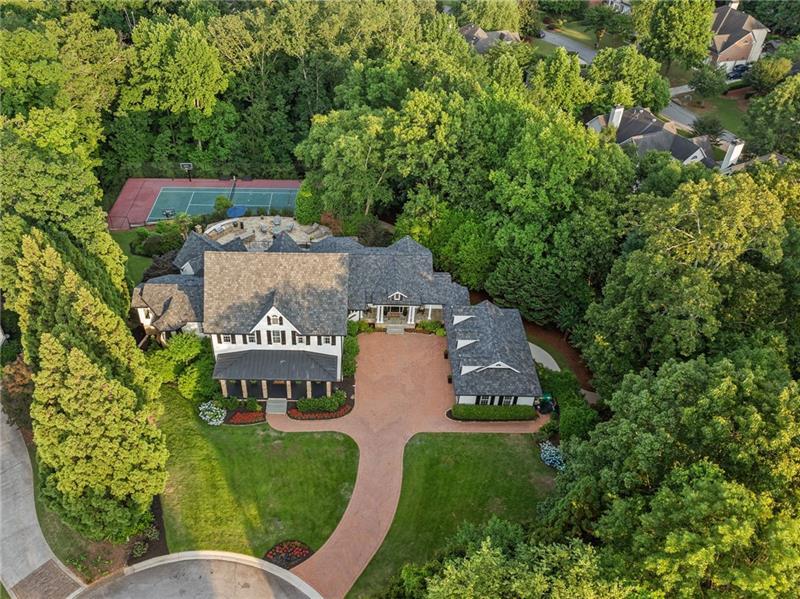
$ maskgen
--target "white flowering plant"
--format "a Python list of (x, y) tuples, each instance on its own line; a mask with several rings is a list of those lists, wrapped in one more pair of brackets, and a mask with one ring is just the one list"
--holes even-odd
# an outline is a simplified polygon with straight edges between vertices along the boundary
[(559, 471), (563, 471), (565, 468), (565, 462), (560, 448), (556, 447), (549, 441), (544, 441), (539, 444), (540, 448), (540, 456), (542, 460), (546, 465)]
[(202, 420), (213, 426), (219, 426), (224, 422), (226, 415), (226, 411), (215, 401), (209, 401), (202, 403), (199, 407), (199, 414)]

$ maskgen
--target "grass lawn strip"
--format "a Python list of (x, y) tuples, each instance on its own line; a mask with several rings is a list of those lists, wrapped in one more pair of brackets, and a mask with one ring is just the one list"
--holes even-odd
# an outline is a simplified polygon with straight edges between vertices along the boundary
[(531, 435), (475, 434), (448, 433), (444, 434), (418, 434), (405, 446), (403, 486), (395, 518), (383, 544), (349, 594), (349, 598), (375, 597), (406, 562), (423, 562), (433, 557), (463, 521), (482, 522), (494, 514), (512, 521), (522, 522), (535, 520), (536, 504), (550, 492), (553, 482), (553, 472), (539, 461), (537, 448)]
[(130, 246), (131, 242), (136, 238), (135, 231), (125, 231), (111, 232), (110, 234), (122, 249), (127, 258), (126, 269), (127, 275), (135, 285), (141, 282), (144, 271), (149, 267), (152, 262), (150, 257), (136, 255), (132, 253)]
[(128, 555), (128, 545), (118, 545), (107, 542), (94, 542), (85, 538), (62, 521), (59, 515), (47, 507), (44, 503), (39, 490), (39, 477), (35, 449), (28, 443), (28, 449), (33, 469), (33, 481), (36, 511), (42, 533), (53, 552), (62, 562), (87, 582), (94, 580), (124, 566)]
[[(560, 34), (595, 50), (596, 37), (594, 31), (579, 21), (568, 21), (553, 31)], [(597, 50), (610, 47), (614, 48), (622, 45), (623, 43), (619, 36), (607, 33), (603, 37), (598, 49)]]
[(698, 101), (693, 101), (685, 106), (699, 116), (708, 114), (712, 114), (718, 117), (722, 123), (724, 128), (740, 136), (745, 135), (746, 131), (744, 121), (745, 119), (747, 102), (741, 99), (722, 96), (704, 99), (704, 105), (701, 106)]
[(163, 497), (164, 519), (170, 552), (209, 549), (231, 551), (260, 557), (275, 544), (286, 539), (299, 539), (316, 551), (336, 527), (348, 503), (356, 477), (358, 454), (357, 446), (349, 437), (335, 433), (278, 433), (265, 424), (239, 427), (232, 426), (210, 427), (200, 420), (192, 403), (180, 396), (175, 389), (166, 386), (161, 389), (166, 408), (160, 424), (167, 437), (169, 451), (167, 488)]
[(559, 46), (557, 46), (541, 39), (532, 39), (530, 42), (532, 46), (534, 46), (541, 55), (545, 57), (551, 56)]

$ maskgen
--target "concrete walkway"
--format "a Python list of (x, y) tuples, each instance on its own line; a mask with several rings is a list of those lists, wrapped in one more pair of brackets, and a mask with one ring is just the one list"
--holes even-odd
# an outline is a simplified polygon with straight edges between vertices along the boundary
[(557, 372), (561, 372), (561, 368), (551, 354), (539, 346), (529, 342), (531, 353), (535, 362), (550, 370)]
[(321, 595), (291, 572), (257, 558), (233, 553), (214, 551), (190, 551), (159, 557), (125, 568), (122, 575), (112, 575), (75, 594), (74, 598), (87, 599), (139, 599), (147, 597), (162, 599), (190, 598), (195, 599), (322, 599)]
[(557, 32), (548, 30), (544, 30), (544, 40), (551, 44), (562, 47), (569, 52), (574, 52), (578, 54), (580, 59), (581, 64), (590, 64), (594, 59), (598, 51)]
[(392, 523), (399, 499), (402, 484), (404, 447), (410, 438), (422, 432), (533, 433), (548, 421), (546, 416), (535, 421), (495, 423), (463, 423), (450, 420), (445, 415), (453, 402), (453, 391), (447, 380), (450, 362), (444, 358), (445, 340), (436, 336), (419, 334), (391, 335), (374, 333), (361, 335), (356, 380), (356, 403), (352, 412), (345, 417), (327, 421), (294, 421), (283, 415), (268, 415), (269, 424), (277, 430), (289, 432), (330, 431), (345, 433), (354, 439), (360, 449), (356, 484), (344, 515), (329, 539), (311, 558), (291, 570), (329, 599), (343, 598), (379, 549)]
[(0, 414), (0, 580), (13, 597), (28, 599), (63, 599), (85, 586), (54, 555), (41, 532), (35, 509), (31, 464), (25, 443), (19, 431), (7, 423), (5, 415)]

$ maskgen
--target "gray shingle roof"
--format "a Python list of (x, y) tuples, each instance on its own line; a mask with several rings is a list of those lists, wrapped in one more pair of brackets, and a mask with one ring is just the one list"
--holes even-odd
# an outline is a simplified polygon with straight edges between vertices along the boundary
[(267, 250), (267, 252), (285, 252), (283, 253), (299, 252), (303, 251), (286, 231), (282, 231), (275, 236), (271, 245)]
[(248, 350), (218, 354), (212, 378), (219, 380), (292, 380), (337, 381), (337, 356), (306, 351), (284, 350)]
[(203, 256), (206, 251), (220, 251), (245, 252), (246, 248), (241, 239), (237, 237), (224, 245), (204, 235), (191, 231), (189, 235), (173, 261), (173, 265), (180, 269), (187, 263), (191, 264), (192, 271), (195, 275), (202, 276), (204, 265)]
[(132, 308), (148, 308), (153, 312), (154, 318), (151, 325), (162, 332), (178, 330), (190, 322), (201, 322), (203, 318), (203, 279), (195, 276), (175, 275), (158, 276), (134, 287), (131, 304)]
[(221, 333), (232, 334), (249, 332), (273, 305), (304, 335), (345, 335), (347, 318), (347, 287), (348, 273), (347, 254), (285, 253), (255, 253), (205, 252), (204, 329), (205, 333)]
[(712, 26), (713, 35), (711, 47), (711, 54), (718, 60), (744, 60), (749, 56), (752, 44), (746, 45), (739, 44), (754, 31), (767, 28), (755, 18), (741, 11), (734, 9), (729, 6), (720, 6), (715, 11)]
[[(542, 391), (538, 376), (525, 333), (521, 317), (517, 309), (502, 309), (487, 300), (476, 305), (445, 307), (445, 326), (447, 330), (448, 353), (451, 364), (453, 386), (456, 395), (497, 395), (542, 396)], [(484, 368), (499, 362), (506, 364), (511, 368)], [(472, 316), (456, 324), (453, 316)], [(474, 341), (468, 344), (458, 348), (459, 341)], [(469, 370), (470, 366), (479, 369)], [(465, 366), (469, 371), (463, 373)]]
[(333, 253), (350, 253), (360, 251), (366, 251), (366, 247), (362, 245), (353, 237), (328, 237), (311, 243), (310, 249), (312, 252)]

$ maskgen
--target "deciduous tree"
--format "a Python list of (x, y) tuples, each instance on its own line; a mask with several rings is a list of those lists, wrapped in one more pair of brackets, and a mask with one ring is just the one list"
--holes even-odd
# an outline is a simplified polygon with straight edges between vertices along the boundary
[[(637, 7), (634, 16), (641, 47), (646, 55), (664, 64), (667, 72), (673, 62), (679, 62), (687, 68), (697, 65), (706, 58), (712, 34), (711, 26), (713, 20), (714, 4), (712, 0), (663, 0), (655, 2), (641, 2)], [(637, 18), (636, 11), (640, 12)]]

